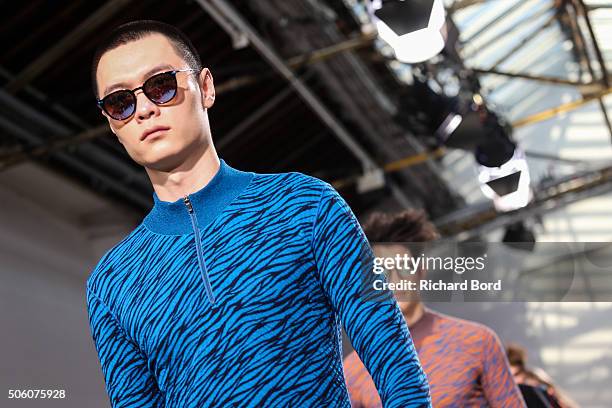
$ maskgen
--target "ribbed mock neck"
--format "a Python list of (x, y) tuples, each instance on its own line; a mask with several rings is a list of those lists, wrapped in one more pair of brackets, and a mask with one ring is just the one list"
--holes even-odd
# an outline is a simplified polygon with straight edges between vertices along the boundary
[[(228, 165), (224, 160), (220, 158), (220, 167), (210, 181), (199, 190), (188, 195), (197, 218), (198, 225), (201, 230), (213, 221), (247, 186), (253, 177), (255, 173), (238, 170)], [(193, 233), (193, 228), (187, 207), (183, 198), (172, 202), (160, 200), (154, 190), (153, 195), (153, 207), (143, 222), (148, 229), (158, 234), (179, 235)]]

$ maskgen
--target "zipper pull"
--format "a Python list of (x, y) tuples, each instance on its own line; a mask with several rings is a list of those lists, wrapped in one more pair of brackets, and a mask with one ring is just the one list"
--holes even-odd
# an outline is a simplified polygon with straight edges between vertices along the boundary
[(187, 195), (183, 198), (185, 205), (186, 205), (189, 212), (189, 213), (193, 213), (193, 209), (192, 204), (188, 196)]

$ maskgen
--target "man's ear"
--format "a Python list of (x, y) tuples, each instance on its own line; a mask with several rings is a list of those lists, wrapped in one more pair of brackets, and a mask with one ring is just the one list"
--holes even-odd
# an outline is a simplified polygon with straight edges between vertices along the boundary
[(207, 109), (213, 106), (215, 99), (215, 92), (213, 80), (211, 72), (208, 68), (203, 68), (199, 76), (199, 81), (201, 86), (202, 94), (202, 104), (205, 109)]

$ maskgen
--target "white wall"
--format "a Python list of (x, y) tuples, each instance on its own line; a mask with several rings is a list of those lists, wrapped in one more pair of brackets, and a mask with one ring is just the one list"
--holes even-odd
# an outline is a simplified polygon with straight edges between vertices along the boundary
[[(2, 407), (109, 407), (102, 376), (90, 333), (85, 300), (85, 280), (104, 250), (123, 237), (121, 229), (104, 229), (78, 224), (78, 220), (91, 219), (91, 214), (99, 212), (109, 220), (114, 213), (126, 229), (125, 216), (110, 207), (108, 203), (35, 165), (25, 164), (0, 174), (0, 325), (0, 384)], [(65, 389), (66, 400), (7, 400), (8, 389)]]

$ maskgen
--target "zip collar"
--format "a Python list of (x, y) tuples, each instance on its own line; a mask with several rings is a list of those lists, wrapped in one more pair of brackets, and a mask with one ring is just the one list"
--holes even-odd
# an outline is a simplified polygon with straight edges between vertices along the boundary
[[(240, 171), (228, 165), (224, 160), (220, 158), (220, 167), (210, 181), (198, 191), (188, 194), (187, 197), (193, 210), (197, 214), (198, 226), (200, 230), (209, 224), (245, 189), (252, 179), (255, 173)], [(153, 195), (153, 207), (143, 221), (146, 227), (153, 232), (160, 234), (173, 235), (190, 234), (194, 232), (185, 196), (173, 202), (161, 201), (154, 190)]]

